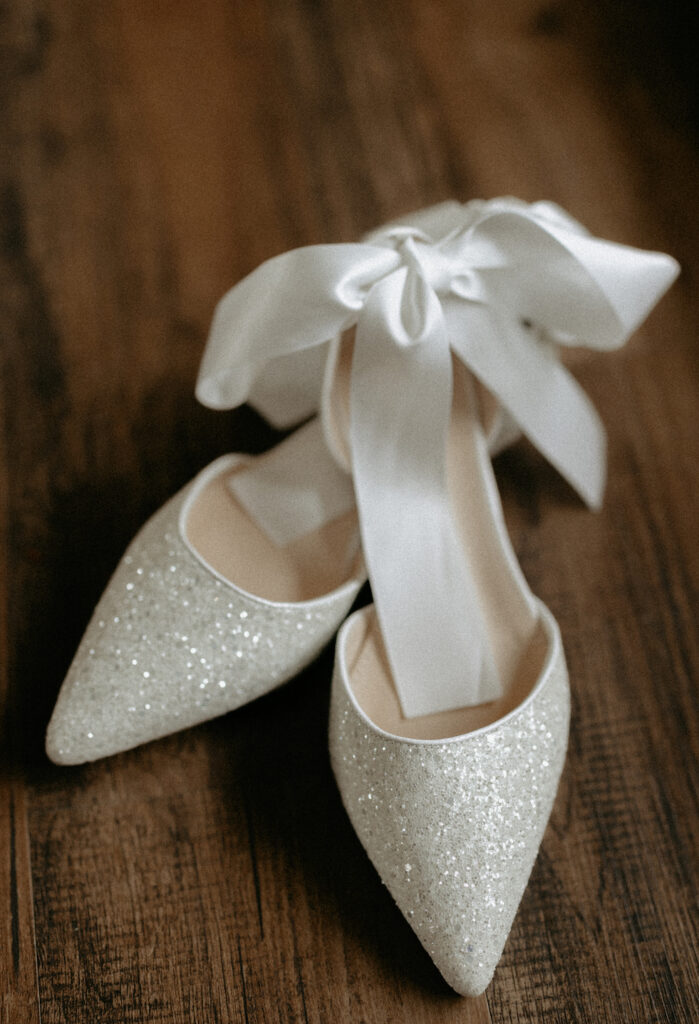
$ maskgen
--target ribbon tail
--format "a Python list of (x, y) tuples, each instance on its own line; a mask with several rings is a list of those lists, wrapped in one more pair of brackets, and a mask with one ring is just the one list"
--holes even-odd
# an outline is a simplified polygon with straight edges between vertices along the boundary
[(358, 323), (351, 378), (351, 417), (350, 434), (355, 485), (365, 556), (386, 650), (404, 715), (413, 717), (492, 700), (501, 692), (480, 608), (450, 510), (446, 469), (446, 445), (451, 405), (452, 367), (445, 326), (437, 296), (425, 285), (423, 293), (427, 326), (417, 343), (405, 338), (400, 316), (405, 268), (378, 283), (372, 290)]
[(445, 309), (453, 349), (459, 357), (509, 412), (532, 443), (572, 486), (590, 508), (597, 509), (601, 507), (606, 479), (606, 434), (599, 415), (583, 390), (572, 375), (551, 353), (516, 322), (504, 316), (500, 318), (491, 307), (446, 300)]
[(250, 467), (246, 467), (228, 477), (228, 488), (267, 536), (279, 547), (284, 547), (354, 509), (355, 502), (351, 476), (341, 469), (327, 448), (320, 419), (316, 417), (298, 429), (268, 452), (256, 459)]

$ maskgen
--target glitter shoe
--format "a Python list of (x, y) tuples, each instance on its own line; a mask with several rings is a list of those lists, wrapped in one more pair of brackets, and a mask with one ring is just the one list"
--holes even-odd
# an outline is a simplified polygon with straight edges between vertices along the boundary
[[(386, 291), (387, 312), (372, 310), (371, 321), (381, 355), (370, 365), (378, 390), (367, 398), (367, 352), (349, 338), (338, 351), (336, 378), (328, 389), (328, 415), (335, 411), (336, 448), (354, 471), (366, 559), (377, 605), (351, 615), (338, 636), (330, 715), (330, 756), (341, 796), (355, 831), (389, 891), (449, 985), (462, 995), (479, 996), (492, 978), (530, 874), (553, 804), (567, 746), (570, 694), (559, 629), (549, 611), (529, 591), (509, 541), (478, 411), (479, 397), (470, 372), (476, 369), (504, 403), (508, 384), (495, 378), (502, 371), (520, 392), (509, 399), (523, 428), (594, 508), (600, 505), (604, 481), (604, 433), (559, 364), (544, 355), (557, 330), (575, 335), (582, 308), (593, 329), (620, 344), (674, 279), (678, 267), (669, 257), (623, 249), (553, 228), (558, 240), (565, 238), (569, 257), (536, 248), (536, 237), (525, 230), (547, 297), (517, 260), (518, 224), (474, 230), (470, 246), (463, 242), (460, 268), (414, 246), (406, 258), (439, 296), (454, 325), (454, 280), (471, 306), (459, 323), (481, 333), (473, 349), (455, 344), (445, 434), (433, 431), (428, 417), (410, 435), (414, 458), (403, 448), (390, 484), (399, 497), (401, 513), (393, 504), (397, 545), (380, 521), (378, 548), (374, 539), (382, 505), (364, 500), (362, 474), (374, 484), (392, 474), (383, 453), (362, 450), (367, 422), (376, 446), (386, 435), (395, 453), (420, 412), (415, 405), (405, 414), (385, 407), (412, 392), (410, 371), (396, 368), (381, 332), (391, 333), (402, 358), (415, 352), (429, 403), (430, 369), (419, 345), (429, 344), (430, 317), (437, 337), (441, 320), (428, 292), (402, 281), (403, 318), (408, 304), (424, 306), (414, 331), (421, 340), (411, 347), (409, 329), (401, 332), (395, 299)], [(440, 448), (432, 447), (428, 461), (420, 443), (431, 436), (444, 441), (444, 506), (430, 466), (440, 463)], [(514, 271), (507, 290), (473, 269), (483, 265)], [(605, 282), (604, 296), (594, 301), (589, 278)], [(520, 346), (526, 339), (534, 351), (535, 367)], [(419, 520), (421, 532), (410, 534), (412, 516)], [(339, 399), (362, 383), (363, 393)], [(386, 361), (394, 381), (381, 377)], [(400, 607), (404, 629), (394, 618)]]
[[(215, 461), (155, 514), (133, 540), (98, 605), (63, 684), (47, 732), (46, 747), (49, 757), (58, 764), (75, 764), (114, 754), (233, 710), (287, 681), (311, 662), (334, 635), (366, 578), (358, 545), (355, 513), (350, 511), (280, 547), (253, 519), (234, 490), (254, 464), (260, 470), (295, 464), (295, 447), (313, 445), (305, 436), (310, 428), (303, 428), (268, 455), (252, 459), (233, 454)], [(296, 511), (297, 523), (303, 516), (303, 509)]]
[[(355, 831), (389, 891), (448, 984), (462, 995), (476, 996), (486, 988), (498, 962), (537, 853), (551, 811), (566, 751), (569, 713), (568, 679), (559, 630), (549, 611), (532, 596), (522, 576), (508, 540), (489, 461), (476, 419), (468, 416), (463, 379), (457, 383), (450, 442), (451, 498), (481, 604), (482, 619), (503, 691), (491, 701), (408, 717), (400, 702), (374, 606), (359, 610), (344, 624), (338, 636), (330, 715), (330, 757), (342, 799)], [(429, 690), (439, 690), (439, 675), (424, 680)]]
[[(526, 697), (517, 703), (526, 676), (517, 679), (506, 699), (473, 715), (474, 729), (468, 733), (465, 710), (451, 728), (445, 719), (417, 721), (415, 731), (435, 733), (412, 740), (396, 730), (395, 701), (387, 685), (388, 675), (383, 665), (375, 677), (371, 671), (379, 647), (374, 609), (360, 609), (344, 624), (338, 637), (330, 722), (330, 747), (333, 768), (345, 808), (358, 837), (397, 904), (448, 984), (461, 995), (476, 996), (483, 992), (492, 978), (538, 851), (554, 799), (566, 749), (569, 702), (568, 680), (558, 627), (542, 604), (536, 639), (530, 654), (539, 664), (539, 674)], [(384, 719), (376, 703), (385, 698), (395, 717)], [(366, 688), (378, 680), (384, 690), (370, 699)]]

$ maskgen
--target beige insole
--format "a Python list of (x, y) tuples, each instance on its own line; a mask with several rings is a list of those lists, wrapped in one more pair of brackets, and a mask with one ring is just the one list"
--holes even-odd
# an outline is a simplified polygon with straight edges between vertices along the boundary
[(253, 521), (228, 488), (227, 479), (235, 472), (246, 472), (244, 464), (232, 470), (227, 467), (203, 488), (190, 509), (185, 528), (187, 539), (200, 556), (221, 575), (242, 589), (264, 599), (279, 602), (300, 602), (320, 597), (334, 590), (358, 574), (360, 556), (356, 512), (351, 511), (284, 547), (277, 547)]
[[(435, 739), (458, 735), (490, 724), (518, 705), (532, 688), (540, 673), (547, 647), (544, 631), (538, 622), (534, 606), (513, 555), (508, 558), (509, 540), (494, 518), (492, 500), (495, 484), (487, 480), (492, 472), (484, 445), (478, 447), (477, 434), (480, 430), (475, 391), (464, 367), (454, 362), (454, 397), (448, 456), (450, 497), (484, 617), (485, 627), (504, 689), (502, 697), (486, 704), (409, 719), (403, 716), (393, 682), (376, 616), (373, 612), (367, 617), (364, 636), (358, 629), (348, 653), (351, 684), (357, 700), (372, 722), (389, 733), (410, 738)], [(426, 685), (439, 686), (439, 680), (426, 680)]]

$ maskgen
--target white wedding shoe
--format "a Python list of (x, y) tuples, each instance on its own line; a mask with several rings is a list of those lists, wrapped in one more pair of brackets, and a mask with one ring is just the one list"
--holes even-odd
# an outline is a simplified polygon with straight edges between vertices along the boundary
[(530, 592), (508, 540), (482, 427), (495, 400), (593, 509), (601, 505), (605, 479), (605, 432), (591, 404), (555, 354), (558, 345), (613, 349), (623, 344), (674, 279), (679, 268), (670, 257), (597, 240), (553, 204), (498, 200), (474, 206), (467, 221), (437, 241), (417, 225), (398, 224), (364, 244), (307, 247), (270, 260), (229, 293), (218, 309), (199, 391), (213, 406), (236, 406), (254, 392), (266, 361), (287, 360), (344, 333), (329, 349), (322, 415), (328, 445), (338, 463), (353, 479), (363, 550), (376, 606), (356, 612), (339, 632), (329, 730), (332, 763), (346, 810), (371, 860), (446, 980), (461, 994), (477, 995), (492, 977), (538, 850), (555, 795), (567, 744), (570, 690), (559, 632), (551, 614)]
[[(469, 382), (462, 366), (457, 367), (449, 450), (450, 501), (477, 597), (479, 623), (502, 690), (484, 702), (472, 703), (468, 692), (459, 700), (439, 701), (439, 669), (428, 679), (434, 708), (422, 707), (416, 717), (408, 717), (398, 696), (375, 607), (360, 609), (343, 625), (338, 636), (330, 718), (331, 761), (344, 804), (358, 836), (393, 897), (447, 982), (460, 994), (476, 996), (487, 987), (499, 959), (538, 850), (551, 811), (566, 751), (570, 700), (567, 671), (558, 626), (546, 607), (531, 595), (510, 545)], [(417, 642), (429, 645), (429, 637), (422, 630)]]
[[(358, 542), (355, 513), (350, 510), (280, 546), (260, 526), (233, 491), (255, 466), (263, 483), (279, 464), (287, 469), (295, 463), (294, 446), (301, 443), (306, 450), (312, 443), (303, 436), (314, 429), (311, 424), (269, 453), (254, 459), (233, 455), (218, 459), (152, 517), (132, 542), (96, 609), (63, 684), (47, 731), (46, 748), (50, 758), (60, 764), (75, 764), (114, 754), (236, 709), (295, 676), (314, 659), (334, 635), (366, 578)], [(299, 522), (308, 509), (296, 514)]]
[[(81, 763), (114, 754), (231, 711), (281, 685), (308, 665), (334, 635), (367, 578), (359, 545), (352, 484), (330, 455), (317, 420), (305, 426), (264, 456), (253, 459), (233, 454), (217, 460), (151, 518), (131, 544), (98, 605), (64, 681), (46, 734), (48, 757), (60, 764)], [(319, 402), (325, 351), (296, 354), (267, 366), (249, 400), (276, 426), (287, 427), (315, 412)], [(477, 207), (445, 202), (415, 215), (420, 228), (435, 240), (472, 220)], [(220, 405), (210, 392), (219, 379), (220, 369), (215, 357), (221, 338), (215, 325), (203, 362), (198, 392), (204, 404)], [(513, 425), (505, 413), (492, 401), (487, 410), (487, 432), (492, 450), (500, 450), (513, 438)], [(245, 318), (231, 330), (245, 329)]]

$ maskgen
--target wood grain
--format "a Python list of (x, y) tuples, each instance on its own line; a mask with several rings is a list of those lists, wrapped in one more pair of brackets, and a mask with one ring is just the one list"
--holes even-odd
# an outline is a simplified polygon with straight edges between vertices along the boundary
[[(275, 0), (89, 4), (84, 0), (29, 0), (0, 10), (1, 69), (0, 274), (2, 357), (0, 467), (0, 1013), (3, 1024), (242, 1022), (457, 1024), (687, 1022), (699, 1019), (697, 951), (697, 463), (697, 111), (688, 45), (692, 12), (654, 2), (558, 3), (539, 0), (387, 0)], [(92, 766), (58, 770), (43, 755), (43, 734), (58, 688), (90, 611), (124, 547), (145, 518), (210, 459), (229, 448), (262, 449), (275, 435), (249, 411), (216, 415), (197, 407), (191, 392), (213, 305), (229, 285), (270, 255), (299, 244), (352, 239), (389, 217), (445, 198), (500, 195), (555, 199), (600, 235), (672, 252), (683, 264), (683, 276), (627, 349), (610, 357), (577, 357), (574, 368), (609, 426), (610, 476), (605, 510), (596, 517), (523, 445), (498, 459), (497, 470), (513, 539), (527, 577), (561, 623), (574, 689), (574, 715), (569, 758), (550, 826), (494, 982), (480, 1000), (462, 1000), (447, 989), (386, 893), (352, 833), (330, 775), (326, 746), (328, 654), (291, 686), (224, 719)]]

